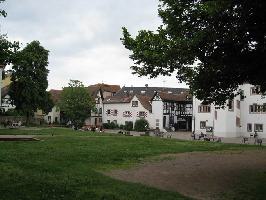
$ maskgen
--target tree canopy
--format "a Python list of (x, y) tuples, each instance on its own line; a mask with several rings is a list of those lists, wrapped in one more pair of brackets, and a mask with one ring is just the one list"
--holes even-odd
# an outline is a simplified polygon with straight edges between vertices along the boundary
[(148, 76), (152, 78), (162, 75), (170, 75), (175, 73), (179, 81), (186, 82), (190, 87), (192, 92), (197, 98), (209, 103), (213, 102), (217, 105), (223, 105), (227, 99), (233, 98), (239, 85), (246, 83), (256, 85), (260, 85), (263, 92), (266, 92), (266, 78), (265, 80), (266, 68), (266, 2), (261, 0), (244, 1), (228, 0), (216, 0), (212, 1), (200, 0), (160, 0), (158, 11), (163, 23), (155, 32), (147, 30), (141, 30), (134, 39), (125, 27), (123, 30), (123, 37), (121, 39), (125, 47), (133, 53), (129, 57), (135, 61), (135, 65), (131, 67), (134, 73), (140, 76)]
[(95, 103), (90, 94), (87, 88), (85, 88), (81, 81), (75, 80), (70, 80), (68, 87), (64, 87), (61, 95), (60, 100), (58, 103), (58, 107), (59, 107), (61, 111), (63, 111), (67, 119), (71, 121), (74, 126), (79, 127), (83, 125), (85, 120), (85, 119), (89, 117), (91, 113), (91, 111), (94, 107)]
[(25, 48), (17, 52), (13, 61), (11, 82), (10, 87), (10, 94), (12, 101), (13, 99), (17, 110), (20, 110), (27, 114), (27, 120), (37, 109), (41, 109), (47, 112), (52, 108), (53, 104), (49, 94), (46, 90), (48, 86), (48, 82), (47, 78), (49, 71), (47, 68), (48, 64), (48, 50), (41, 46), (39, 41), (34, 41), (29, 43)]

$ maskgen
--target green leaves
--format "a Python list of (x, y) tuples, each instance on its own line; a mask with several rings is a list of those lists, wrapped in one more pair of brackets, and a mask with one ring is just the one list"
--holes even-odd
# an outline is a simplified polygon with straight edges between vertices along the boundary
[(78, 126), (84, 125), (83, 124), (85, 120), (85, 119), (89, 117), (90, 115), (91, 110), (94, 106), (95, 103), (92, 98), (87, 88), (85, 88), (81, 81), (75, 80), (70, 80), (69, 85), (68, 87), (63, 88), (63, 92), (62, 92), (60, 100), (57, 106), (61, 108), (59, 109), (64, 112), (67, 118), (73, 123)]
[(159, 15), (162, 19), (163, 23), (155, 33), (147, 30), (141, 30), (134, 39), (124, 27), (123, 34), (122, 42), (127, 49), (131, 51), (130, 59), (134, 60), (135, 65), (131, 67), (133, 73), (142, 76), (148, 76), (152, 78), (162, 75), (170, 75), (175, 72), (179, 80), (189, 84), (192, 92), (196, 97), (210, 103), (213, 102), (219, 105), (224, 104), (227, 99), (231, 97), (239, 85), (247, 82), (256, 85), (261, 85), (263, 91), (266, 91), (266, 82), (265, 78), (266, 70), (266, 12), (266, 2), (262, 1), (224, 1), (213, 1), (197, 0), (193, 1), (183, 0), (160, 0), (159, 11)]
[(21, 110), (29, 116), (39, 109), (41, 109), (48, 113), (53, 106), (50, 96), (46, 90), (48, 86), (48, 82), (47, 78), (49, 71), (47, 68), (48, 62), (48, 53), (49, 51), (42, 47), (39, 41), (34, 41), (29, 43), (25, 48), (15, 54), (12, 64), (12, 75), (10, 89), (10, 95), (13, 100), (17, 110)]

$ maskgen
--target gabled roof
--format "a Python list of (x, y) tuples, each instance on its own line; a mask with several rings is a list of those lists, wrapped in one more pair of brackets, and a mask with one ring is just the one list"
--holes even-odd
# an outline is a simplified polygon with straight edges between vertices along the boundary
[(111, 85), (102, 83), (98, 83), (98, 84), (88, 86), (90, 87), (100, 89), (103, 91), (114, 93), (118, 92), (120, 89), (121, 89), (119, 85)]
[[(163, 102), (164, 101), (178, 102), (183, 101), (192, 101), (192, 95), (188, 92), (190, 91), (184, 91), (186, 92), (182, 92), (179, 94), (174, 94), (163, 92), (158, 92), (159, 95)], [(155, 93), (154, 97), (156, 95)]]
[(102, 92), (108, 92), (115, 93), (119, 91), (121, 89), (119, 85), (110, 85), (102, 83), (97, 83), (99, 84), (91, 85), (87, 87), (90, 93), (93, 97), (96, 97), (99, 90)]
[(130, 103), (134, 96), (135, 95), (126, 95), (124, 96), (115, 96), (104, 98), (106, 99), (102, 102), (105, 104), (110, 104), (125, 103)]
[(122, 87), (120, 91), (119, 90), (115, 96), (124, 96), (125, 94), (136, 95), (141, 95), (146, 96), (153, 97), (156, 92), (162, 92), (174, 94), (179, 94), (183, 92), (186, 92), (190, 89), (184, 88), (175, 88), (157, 87), (124, 87), (126, 86)]
[(150, 102), (151, 98), (148, 96), (140, 95), (136, 95), (143, 107), (147, 110), (152, 111), (152, 106)]
[(51, 94), (52, 101), (55, 103), (57, 103), (59, 100), (61, 96), (62, 90), (55, 90), (53, 89), (48, 92)]

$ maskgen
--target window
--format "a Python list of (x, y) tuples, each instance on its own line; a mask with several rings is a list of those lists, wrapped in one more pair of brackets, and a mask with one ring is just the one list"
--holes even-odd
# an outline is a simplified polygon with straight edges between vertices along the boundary
[(138, 101), (132, 101), (132, 107), (138, 107)]
[(258, 86), (254, 86), (256, 87), (251, 87), (250, 91), (251, 95), (260, 95), (261, 94), (260, 89), (260, 87)]
[(110, 115), (111, 114), (111, 110), (109, 108), (107, 111), (107, 115)]
[(230, 111), (234, 111), (234, 101), (233, 100), (229, 100), (228, 103), (228, 110)]
[(99, 123), (102, 123), (102, 118), (99, 118)]
[(110, 120), (107, 120), (107, 123), (110, 124)]
[(198, 108), (198, 112), (201, 113), (210, 113), (211, 112), (211, 108), (210, 105), (200, 105)]
[(206, 121), (200, 121), (200, 129), (206, 129)]
[(99, 114), (102, 114), (102, 108), (99, 108)]
[(266, 113), (266, 104), (261, 105), (255, 104), (249, 106), (249, 111), (251, 114), (255, 114)]
[(236, 117), (236, 126), (239, 127), (240, 127), (240, 118), (238, 117)]
[(139, 117), (146, 117), (146, 112), (142, 111), (139, 112)]
[(156, 127), (159, 127), (159, 121), (161, 120), (157, 119), (156, 120)]
[(117, 116), (118, 112), (116, 109), (114, 110), (113, 111), (113, 116)]
[(247, 125), (247, 132), (252, 132), (252, 125), (253, 124), (249, 123)]
[(241, 101), (237, 100), (237, 109), (240, 109), (240, 102)]
[(48, 122), (51, 122), (51, 116), (48, 116)]
[(240, 93), (240, 100), (243, 101), (244, 101), (245, 97), (244, 90), (241, 90)]
[(217, 111), (215, 109), (215, 120), (217, 120)]
[(254, 131), (261, 132), (263, 132), (263, 124), (254, 124)]
[(132, 117), (132, 112), (128, 111), (124, 111), (123, 113), (123, 117)]

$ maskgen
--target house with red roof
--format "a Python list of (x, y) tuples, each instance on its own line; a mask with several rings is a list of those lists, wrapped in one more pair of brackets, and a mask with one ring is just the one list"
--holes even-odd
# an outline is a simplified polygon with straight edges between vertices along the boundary
[(104, 123), (110, 123), (112, 122), (119, 125), (124, 125), (128, 122), (133, 122), (133, 125), (136, 120), (142, 118), (146, 119), (149, 123), (151, 129), (158, 129), (162, 130), (173, 129), (181, 131), (191, 131), (192, 127), (192, 97), (189, 93), (189, 89), (179, 88), (171, 88), (149, 87), (123, 87), (117, 94), (111, 97), (107, 98), (103, 101), (103, 108), (104, 106), (103, 115)]

